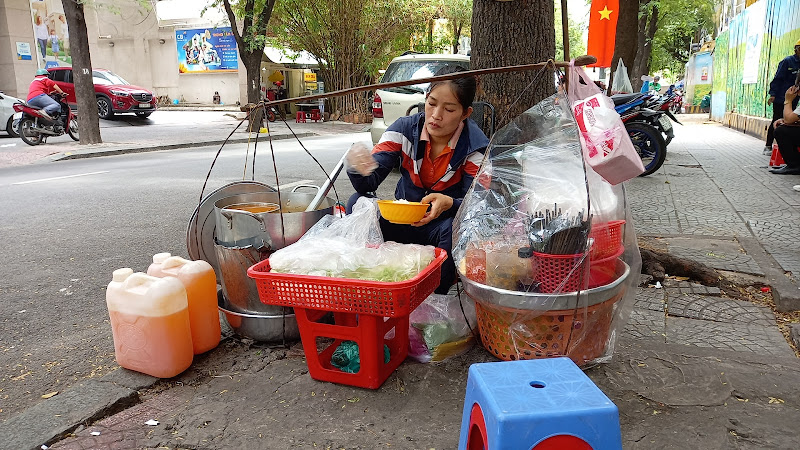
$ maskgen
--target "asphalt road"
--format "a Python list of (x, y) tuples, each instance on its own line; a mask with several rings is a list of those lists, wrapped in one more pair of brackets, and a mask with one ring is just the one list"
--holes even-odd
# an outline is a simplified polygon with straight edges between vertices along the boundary
[[(113, 270), (122, 267), (145, 271), (154, 253), (165, 252), (186, 256), (186, 227), (201, 197), (201, 189), (218, 148), (205, 147), (65, 161), (0, 169), (0, 208), (6, 212), (0, 218), (0, 233), (4, 238), (3, 261), (0, 276), (0, 421), (4, 421), (52, 392), (61, 391), (86, 378), (98, 377), (116, 368), (110, 324), (105, 303), (105, 290)], [(276, 180), (268, 145), (259, 144), (255, 180), (288, 189), (299, 184), (321, 185), (326, 177), (296, 141), (284, 140), (273, 143), (278, 175)], [(214, 166), (205, 193), (252, 174), (252, 145), (226, 145)], [(304, 144), (326, 169), (330, 171), (354, 140), (369, 140), (368, 132), (302, 139)], [(344, 172), (335, 182), (340, 200), (345, 201), (353, 191)], [(390, 196), (394, 185), (387, 180), (381, 194)]]

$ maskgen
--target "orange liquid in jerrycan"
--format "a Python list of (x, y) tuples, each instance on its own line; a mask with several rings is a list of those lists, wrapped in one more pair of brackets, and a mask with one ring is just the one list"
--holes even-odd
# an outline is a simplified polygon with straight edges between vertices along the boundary
[(216, 275), (211, 265), (203, 260), (192, 261), (176, 256), (171, 256), (167, 253), (160, 253), (153, 256), (153, 263), (148, 269), (148, 275), (159, 277), (172, 276), (181, 281), (186, 289), (194, 354), (201, 354), (214, 348), (219, 344), (221, 337), (221, 329), (218, 309)]
[(139, 273), (134, 274), (130, 268), (114, 270), (112, 282), (108, 286), (106, 297), (112, 329), (116, 359), (120, 366), (160, 378), (171, 378), (186, 370), (192, 363), (193, 355), (186, 290), (181, 282), (173, 278), (158, 278)]

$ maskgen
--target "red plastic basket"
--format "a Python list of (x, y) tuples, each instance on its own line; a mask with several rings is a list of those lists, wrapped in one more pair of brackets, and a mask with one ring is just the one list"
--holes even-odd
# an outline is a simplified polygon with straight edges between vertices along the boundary
[(441, 266), (447, 257), (447, 252), (436, 247), (434, 260), (414, 278), (399, 282), (383, 282), (329, 277), (276, 273), (270, 273), (269, 260), (265, 260), (254, 265), (248, 269), (248, 276), (255, 280), (258, 290), (260, 300), (265, 304), (317, 309), (329, 311), (362, 314), (384, 317), (398, 317), (407, 316), (439, 286), (441, 274)]
[(616, 254), (622, 245), (623, 235), (623, 226), (626, 220), (617, 220), (603, 223), (592, 226), (589, 237), (595, 239), (590, 251), (590, 260), (597, 260), (610, 257)]
[(533, 252), (533, 262), (535, 265), (535, 281), (539, 282), (539, 291), (543, 293), (568, 292), (573, 292), (579, 290), (587, 289), (588, 285), (588, 277), (587, 270), (589, 266), (589, 260), (585, 254), (565, 255)]
[(609, 257), (590, 261), (589, 278), (589, 289), (610, 284), (617, 278), (617, 260), (624, 252), (624, 246), (621, 245), (617, 253)]

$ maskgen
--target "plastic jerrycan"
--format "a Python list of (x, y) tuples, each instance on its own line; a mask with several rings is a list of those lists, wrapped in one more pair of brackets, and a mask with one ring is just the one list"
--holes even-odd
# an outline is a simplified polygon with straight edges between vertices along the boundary
[(112, 329), (116, 359), (120, 366), (160, 378), (172, 378), (185, 370), (192, 364), (193, 352), (189, 320), (188, 303), (186, 291), (182, 283), (176, 279), (151, 277), (143, 273), (135, 273), (129, 268), (123, 268), (114, 271), (106, 292), (106, 298)]
[(182, 282), (187, 292), (191, 332), (194, 354), (201, 354), (214, 348), (219, 344), (221, 337), (221, 329), (218, 309), (216, 276), (212, 266), (204, 260), (191, 261), (177, 256), (172, 256), (168, 253), (160, 253), (153, 256), (153, 262), (148, 269), (148, 275), (159, 277), (173, 276)]

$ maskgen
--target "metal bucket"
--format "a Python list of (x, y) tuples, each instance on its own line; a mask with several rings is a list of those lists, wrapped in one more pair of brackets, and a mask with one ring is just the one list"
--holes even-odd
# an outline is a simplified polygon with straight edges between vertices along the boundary
[[(216, 243), (224, 246), (241, 247), (251, 246), (263, 252), (276, 250), (294, 243), (312, 226), (327, 214), (331, 214), (335, 200), (325, 197), (315, 211), (305, 212), (305, 210), (315, 197), (315, 194), (291, 193), (282, 193), (279, 201), (277, 192), (240, 194), (228, 197), (215, 201), (216, 227)], [(235, 205), (256, 204), (280, 204), (282, 213), (274, 212), (253, 213), (243, 209), (228, 208)]]

